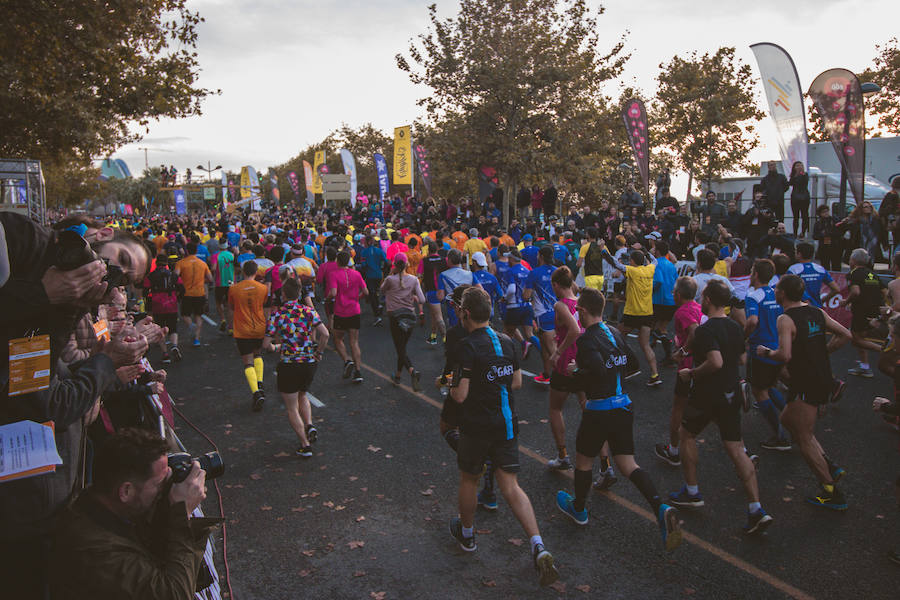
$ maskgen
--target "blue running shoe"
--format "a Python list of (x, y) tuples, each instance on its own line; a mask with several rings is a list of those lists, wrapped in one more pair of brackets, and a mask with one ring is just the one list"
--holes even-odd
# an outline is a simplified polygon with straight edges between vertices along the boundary
[(847, 474), (846, 470), (838, 465), (834, 464), (829, 464), (829, 469), (832, 479), (835, 484), (843, 478)]
[(682, 540), (682, 533), (679, 526), (677, 510), (666, 504), (661, 504), (658, 511), (658, 522), (662, 539), (666, 550), (671, 551), (678, 547)]
[(770, 526), (773, 521), (773, 517), (769, 516), (761, 507), (758, 511), (751, 513), (748, 510), (748, 522), (743, 528), (744, 534), (749, 534), (762, 533)]
[(578, 511), (574, 509), (573, 502), (574, 498), (568, 493), (564, 491), (559, 491), (557, 494), (557, 499), (556, 503), (558, 508), (569, 517), (577, 524), (583, 526), (588, 523), (588, 514), (586, 510)]
[(849, 508), (846, 499), (840, 490), (833, 486), (831, 493), (822, 488), (819, 491), (815, 496), (807, 497), (805, 502), (835, 511), (845, 511)]
[(489, 511), (495, 511), (498, 509), (498, 505), (495, 493), (483, 490), (477, 494), (477, 502), (479, 507)]
[(678, 493), (669, 493), (669, 504), (683, 508), (698, 508), (704, 506), (704, 502), (700, 493), (699, 492), (695, 495), (691, 495), (687, 490), (686, 486), (682, 486)]

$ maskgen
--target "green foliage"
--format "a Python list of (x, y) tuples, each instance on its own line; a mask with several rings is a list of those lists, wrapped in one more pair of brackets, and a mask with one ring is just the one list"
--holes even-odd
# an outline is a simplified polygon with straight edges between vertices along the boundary
[(747, 161), (749, 154), (759, 143), (754, 123), (765, 115), (758, 107), (754, 93), (755, 79), (750, 66), (735, 58), (735, 48), (723, 47), (711, 55), (706, 53), (699, 57), (695, 51), (686, 58), (675, 56), (667, 63), (660, 65), (661, 72), (657, 78), (659, 86), (653, 108), (650, 128), (657, 140), (671, 152), (677, 166), (700, 179), (708, 181), (742, 168), (751, 169)]
[[(859, 81), (876, 83), (881, 87), (881, 91), (866, 98), (865, 103), (868, 112), (877, 117), (877, 123), (867, 123), (867, 129), (873, 130), (875, 125), (882, 130), (900, 136), (900, 49), (897, 37), (891, 39), (884, 45), (876, 45), (876, 49), (879, 53), (874, 60), (874, 65), (858, 75)], [(881, 132), (876, 132), (877, 137)]]
[[(496, 167), (508, 190), (531, 175), (544, 185), (549, 178), (571, 177), (580, 171), (572, 166), (588, 155), (608, 151), (597, 134), (608, 130), (603, 115), (608, 100), (603, 94), (603, 84), (619, 75), (627, 59), (621, 39), (608, 52), (600, 52), (597, 19), (604, 9), (592, 12), (582, 0), (462, 0), (457, 16), (439, 20), (435, 4), (429, 7), (430, 28), (410, 44), (408, 56), (396, 55), (397, 66), (408, 73), (412, 82), (429, 88), (429, 94), (418, 101), (427, 113), (429, 149), (435, 158), (435, 179), (444, 177), (438, 161), (448, 160), (473, 174), (481, 164)], [(456, 179), (457, 170), (446, 174)]]
[(93, 167), (90, 161), (74, 161), (42, 162), (42, 169), (45, 180), (45, 193), (47, 206), (53, 208), (59, 206), (71, 207), (80, 206), (87, 199), (97, 197), (101, 186), (99, 168)]
[(56, 161), (107, 155), (121, 145), (140, 137), (131, 129), (132, 125), (146, 128), (150, 120), (165, 117), (177, 118), (200, 114), (200, 101), (213, 92), (195, 85), (199, 69), (196, 52), (197, 26), (203, 19), (186, 7), (186, 0), (120, 0), (116, 1), (72, 0), (51, 3), (44, 0), (0, 0), (0, 12), (4, 18), (3, 34), (0, 38), (0, 78), (4, 83), (0, 88), (0, 155), (30, 157)]

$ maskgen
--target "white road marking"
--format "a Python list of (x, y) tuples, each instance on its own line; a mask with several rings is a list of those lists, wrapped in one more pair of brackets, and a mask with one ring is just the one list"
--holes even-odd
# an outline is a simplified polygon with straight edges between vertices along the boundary
[(314, 396), (311, 394), (307, 392), (306, 396), (308, 398), (312, 405), (318, 408), (322, 408), (326, 405), (323, 403)]
[(526, 370), (522, 370), (522, 374), (528, 377), (532, 377), (533, 378), (537, 376), (537, 374), (531, 372)]
[(219, 325), (209, 317), (206, 314), (202, 315), (202, 319), (211, 326), (216, 327)]

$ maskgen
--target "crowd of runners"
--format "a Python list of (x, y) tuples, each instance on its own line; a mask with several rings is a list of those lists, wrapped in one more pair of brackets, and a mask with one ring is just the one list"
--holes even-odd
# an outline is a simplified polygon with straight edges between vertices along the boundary
[[(850, 341), (860, 356), (849, 376), (874, 377), (869, 354), (880, 351), (879, 368), (893, 377), (898, 356), (891, 330), (900, 327), (889, 315), (900, 306), (900, 279), (885, 285), (865, 248), (854, 249), (849, 257), (849, 295), (839, 301), (854, 315), (848, 331), (822, 308), (840, 292), (828, 271), (813, 260), (817, 249), (809, 239), (797, 238), (790, 249), (779, 244), (749, 253), (742, 238), (720, 225), (717, 238), (698, 232), (689, 243), (675, 232), (648, 231), (626, 218), (612, 231), (608, 214), (574, 210), (564, 218), (526, 218), (505, 229), (487, 205), (482, 215), (454, 220), (403, 218), (400, 204), (397, 224), (348, 211), (295, 214), (241, 214), (131, 222), (157, 256), (142, 289), (155, 322), (168, 328), (168, 338), (159, 343), (164, 362), (183, 359), (177, 332), (179, 313), (192, 344), (199, 345), (210, 285), (220, 332), (234, 337), (254, 412), (264, 409), (263, 350), (278, 351), (277, 386), (298, 441), (297, 455), (309, 458), (317, 435), (307, 394), (329, 340), (343, 362), (342, 377), (358, 384), (363, 381), (359, 332), (362, 326), (387, 328), (397, 353), (393, 382), (421, 390), (422, 378), (407, 347), (423, 325), (426, 345), (443, 344), (446, 361), (442, 373), (430, 373), (445, 399), (439, 431), (458, 456), (460, 475), (459, 516), (450, 521), (450, 532), (464, 551), (475, 551), (474, 520), (476, 509), (497, 510), (496, 485), (529, 537), (542, 585), (557, 578), (552, 557), (543, 545), (531, 504), (515, 478), (519, 469), (514, 391), (522, 386), (522, 359), (539, 353), (543, 370), (532, 381), (548, 389), (549, 434), (556, 451), (548, 468), (574, 471), (574, 490), (558, 492), (557, 507), (579, 526), (588, 524), (586, 504), (591, 486), (607, 490), (621, 475), (633, 482), (656, 514), (663, 543), (671, 551), (681, 540), (676, 509), (696, 510), (704, 505), (697, 475), (697, 436), (714, 422), (747, 497), (746, 534), (760, 534), (775, 520), (760, 504), (756, 453), (742, 440), (741, 415), (757, 408), (773, 433), (760, 447), (783, 452), (796, 446), (818, 484), (805, 501), (828, 510), (846, 511), (848, 502), (838, 484), (846, 472), (815, 436), (816, 417), (840, 398), (846, 384), (831, 368), (828, 354)], [(682, 488), (663, 495), (635, 461), (631, 402), (656, 391), (665, 378), (676, 381), (669, 430), (652, 450), (661, 461), (683, 470)], [(582, 408), (573, 458), (568, 451), (563, 407), (572, 395)], [(896, 428), (898, 404), (879, 397), (872, 407)], [(372, 319), (363, 324), (362, 304), (369, 304)], [(595, 460), (601, 461), (597, 480), (592, 475)], [(900, 256), (890, 266), (900, 275)]]

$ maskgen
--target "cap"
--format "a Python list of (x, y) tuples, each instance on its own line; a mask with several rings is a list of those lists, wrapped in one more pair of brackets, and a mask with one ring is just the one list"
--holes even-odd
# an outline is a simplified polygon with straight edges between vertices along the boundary
[(517, 248), (512, 248), (508, 254), (510, 259), (511, 258), (518, 261), (522, 260), (521, 259), (521, 255)]
[(228, 244), (226, 240), (223, 239), (219, 241), (219, 246), (220, 250), (227, 250), (228, 246)]
[(524, 240), (522, 241), (531, 241), (533, 240), (533, 236), (530, 234), (525, 234), (522, 239)]
[(488, 267), (487, 266), (487, 261), (484, 253), (480, 252), (475, 252), (471, 258), (473, 262), (484, 268)]
[(357, 234), (354, 234), (353, 239), (355, 241), (359, 241), (363, 239), (363, 235), (359, 233), (355, 233)]
[(652, 240), (661, 240), (662, 238), (661, 234), (657, 231), (652, 231), (647, 236), (646, 234), (645, 239)]

